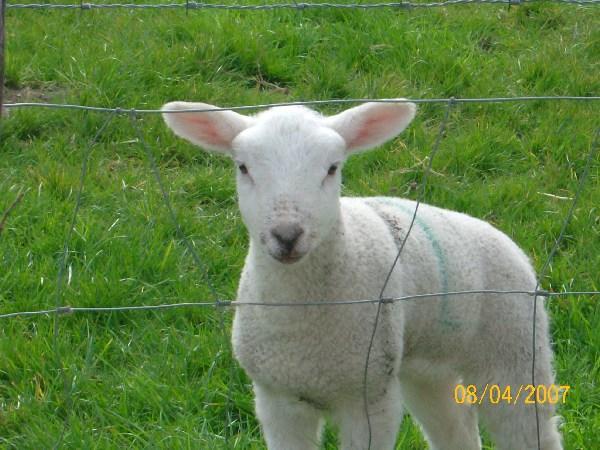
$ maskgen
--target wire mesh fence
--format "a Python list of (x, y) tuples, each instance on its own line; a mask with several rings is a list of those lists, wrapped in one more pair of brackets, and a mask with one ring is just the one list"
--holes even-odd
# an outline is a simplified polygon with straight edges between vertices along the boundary
[[(229, 333), (224, 319), (225, 310), (249, 307), (278, 308), (317, 308), (325, 306), (348, 308), (368, 304), (376, 305), (374, 321), (364, 361), (362, 392), (364, 415), (368, 425), (368, 449), (372, 443), (372, 428), (368, 386), (370, 361), (383, 305), (449, 297), (475, 298), (483, 293), (503, 296), (524, 295), (531, 297), (533, 301), (531, 386), (536, 386), (536, 337), (538, 297), (552, 299), (564, 296), (598, 296), (599, 290), (549, 292), (542, 289), (542, 282), (565, 237), (565, 233), (588, 179), (592, 164), (597, 160), (600, 129), (590, 130), (592, 137), (589, 152), (570, 207), (562, 222), (562, 227), (539, 272), (536, 285), (527, 290), (506, 289), (502, 286), (494, 286), (484, 290), (462, 290), (424, 293), (399, 297), (388, 297), (384, 295), (388, 283), (401, 257), (418, 216), (419, 207), (425, 199), (426, 188), (434, 159), (440, 148), (452, 109), (459, 104), (473, 103), (544, 102), (570, 101), (579, 102), (599, 102), (600, 97), (558, 96), (532, 97), (446, 98), (401, 100), (421, 104), (445, 104), (445, 111), (431, 149), (418, 191), (416, 204), (407, 230), (377, 298), (328, 301), (314, 300), (290, 303), (267, 301), (263, 302), (223, 299), (208, 274), (209, 262), (202, 258), (193, 244), (183, 231), (152, 149), (145, 137), (139, 121), (141, 115), (165, 113), (159, 109), (110, 108), (68, 104), (34, 103), (15, 103), (2, 105), (7, 110), (42, 108), (108, 114), (84, 152), (74, 205), (59, 259), (54, 307), (38, 310), (4, 312), (0, 314), (1, 320), (47, 317), (54, 320), (53, 339), (54, 363), (63, 381), (63, 395), (67, 409), (72, 408), (72, 385), (68, 377), (60, 345), (61, 321), (74, 314), (132, 313), (138, 311), (163, 311), (175, 309), (200, 308), (216, 310), (222, 349), (229, 349)], [(191, 302), (162, 303), (149, 305), (119, 305), (107, 307), (80, 307), (65, 304), (65, 286), (73, 237), (88, 173), (88, 162), (93, 148), (117, 116), (127, 116), (162, 196), (162, 201), (178, 237), (204, 280), (212, 298)], [(447, 0), (438, 2), (414, 1), (361, 3), (349, 2), (297, 2), (265, 3), (243, 2), (228, 4), (188, 1), (165, 3), (101, 3), (97, 2), (61, 3), (6, 3), (7, 10), (162, 10), (204, 11), (208, 10), (241, 11), (312, 10), (333, 9), (365, 11), (378, 9), (403, 10), (483, 4), (516, 6), (524, 4), (549, 3), (577, 6), (599, 6), (600, 0)], [(195, 111), (209, 114), (215, 111), (253, 111), (259, 109), (294, 105), (317, 106), (352, 104), (371, 102), (399, 102), (399, 100), (375, 98), (308, 101), (253, 105)], [(224, 437), (227, 445), (231, 445), (232, 403), (231, 384), (234, 377), (230, 375), (226, 395)], [(54, 448), (61, 448), (70, 425), (67, 414), (61, 432), (54, 444)], [(536, 430), (530, 431), (536, 435), (537, 447), (541, 448), (538, 402), (534, 402), (536, 419)], [(231, 375), (234, 362), (229, 358), (228, 367)], [(9, 211), (2, 218), (3, 225)], [(186, 113), (171, 111), (167, 113)]]
[[(249, 302), (243, 299), (227, 300), (220, 297), (207, 271), (208, 262), (203, 260), (182, 230), (176, 213), (171, 203), (168, 187), (163, 180), (157, 162), (140, 126), (138, 118), (143, 114), (158, 114), (161, 110), (145, 109), (102, 108), (77, 105), (29, 103), (4, 104), (6, 109), (43, 108), (81, 110), (91, 113), (103, 113), (108, 115), (84, 152), (71, 220), (60, 256), (54, 308), (34, 311), (18, 311), (1, 313), (0, 319), (6, 320), (19, 317), (46, 316), (54, 318), (54, 334), (55, 364), (64, 378), (64, 389), (65, 401), (69, 405), (70, 389), (57, 340), (60, 332), (60, 321), (63, 316), (71, 314), (80, 314), (145, 311), (161, 311), (179, 308), (216, 308), (224, 347), (229, 345), (228, 333), (223, 317), (224, 309), (257, 306), (268, 308), (310, 308), (326, 306), (349, 307), (356, 305), (377, 304), (374, 323), (365, 359), (362, 392), (365, 416), (369, 431), (369, 449), (371, 440), (371, 418), (368, 389), (369, 364), (382, 306), (391, 303), (459, 296), (475, 298), (476, 294), (514, 295), (519, 294), (530, 296), (533, 302), (532, 366), (531, 377), (532, 385), (536, 386), (535, 364), (536, 352), (535, 331), (536, 327), (537, 299), (543, 297), (549, 299), (561, 296), (596, 296), (600, 291), (579, 291), (549, 292), (541, 289), (541, 283), (565, 236), (565, 232), (589, 176), (590, 169), (597, 158), (600, 128), (594, 130), (589, 152), (569, 210), (563, 220), (561, 230), (538, 275), (537, 285), (529, 290), (513, 290), (495, 286), (485, 290), (471, 290), (425, 293), (400, 297), (385, 297), (384, 292), (406, 244), (418, 215), (419, 206), (424, 199), (430, 171), (435, 157), (439, 150), (452, 108), (459, 103), (496, 103), (538, 101), (556, 101), (593, 102), (600, 101), (600, 97), (547, 97), (460, 98), (396, 100), (390, 99), (348, 99), (252, 105), (198, 111), (208, 114), (215, 111), (244, 111), (288, 105), (323, 105), (374, 102), (393, 102), (440, 103), (445, 104), (445, 111), (434, 142), (429, 153), (429, 157), (418, 192), (416, 206), (413, 212), (409, 227), (400, 245), (395, 259), (388, 272), (378, 298), (331, 301), (314, 300), (303, 302), (285, 303), (268, 301), (262, 302)], [(113, 119), (120, 115), (128, 117), (160, 191), (163, 203), (179, 238), (191, 256), (198, 271), (202, 274), (213, 300), (149, 305), (101, 307), (64, 306), (65, 272), (68, 266), (69, 251), (88, 171), (87, 166), (92, 148), (105, 131)], [(227, 422), (224, 430), (225, 440), (229, 439), (229, 432), (232, 396), (228, 391), (226, 408)], [(69, 424), (66, 418), (63, 430), (55, 446), (60, 447)], [(537, 441), (540, 448), (538, 406), (535, 402), (537, 431)], [(233, 370), (232, 361), (228, 367)]]

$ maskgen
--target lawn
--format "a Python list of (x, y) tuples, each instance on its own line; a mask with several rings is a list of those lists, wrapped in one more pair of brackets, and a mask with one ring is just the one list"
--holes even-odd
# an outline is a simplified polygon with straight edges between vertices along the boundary
[[(600, 95), (600, 7), (538, 3), (519, 6), (471, 5), (424, 9), (264, 11), (178, 10), (7, 10), (6, 102), (41, 101), (127, 108), (156, 108), (171, 100), (202, 101), (224, 106), (351, 98), (424, 98), (562, 95)], [(0, 125), (0, 214), (23, 192), (0, 235), (0, 313), (52, 308), (56, 305), (87, 306), (142, 305), (215, 299), (206, 281), (208, 276), (220, 299), (234, 299), (248, 239), (236, 205), (233, 167), (229, 160), (202, 152), (170, 134), (159, 115), (114, 116), (92, 146), (93, 139), (110, 115), (93, 112), (27, 108), (11, 109)], [(159, 311), (113, 312), (0, 319), (0, 447), (5, 448), (263, 448), (248, 378), (232, 360), (229, 343), (231, 312), (204, 307)], [(515, 239), (541, 269), (567, 215), (599, 124), (600, 102), (536, 101), (532, 102), (457, 104), (452, 108), (425, 195), (426, 202), (486, 219)], [(591, 449), (600, 441), (600, 297), (564, 296), (549, 301), (558, 382), (572, 387), (559, 411), (564, 418), (563, 433), (566, 449)], [(394, 195), (414, 198), (446, 109), (444, 104), (421, 104), (417, 118), (401, 137), (375, 151), (354, 156), (344, 168), (345, 195)], [(563, 241), (542, 285), (552, 291), (600, 291), (600, 165), (597, 157)], [(207, 269), (199, 268), (172, 222), (145, 151), (153, 152), (182, 230)], [(59, 268), (78, 193), (82, 163), (90, 150), (85, 183), (62, 277)], [(417, 427), (407, 418), (399, 435), (398, 448), (426, 448)], [(327, 430), (325, 448), (336, 448), (335, 430)], [(327, 105), (318, 108), (327, 113), (341, 110), (341, 106)]]

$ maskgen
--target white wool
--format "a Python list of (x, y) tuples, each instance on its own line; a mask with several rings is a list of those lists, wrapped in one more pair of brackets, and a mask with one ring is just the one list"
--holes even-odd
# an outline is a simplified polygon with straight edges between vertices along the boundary
[[(292, 303), (376, 299), (408, 229), (415, 206), (413, 201), (391, 198), (340, 198), (341, 168), (348, 155), (377, 146), (399, 134), (413, 119), (417, 107), (410, 103), (367, 103), (328, 118), (299, 106), (274, 108), (251, 117), (229, 112), (164, 114), (166, 122), (177, 134), (205, 148), (230, 155), (238, 165), (237, 186), (240, 210), (250, 235), (250, 246), (239, 285), (238, 302)], [(371, 351), (367, 385), (372, 449), (393, 449), (405, 407), (421, 426), (432, 449), (481, 449), (478, 423), (483, 423), (499, 449), (537, 449), (535, 407), (514, 396), (531, 382), (533, 297), (522, 295), (478, 294), (414, 300), (383, 305)], [(324, 417), (338, 425), (343, 449), (367, 449), (368, 429), (363, 393), (363, 377), (367, 352), (375, 321), (377, 304), (356, 304), (288, 307), (239, 306), (233, 325), (233, 346), (236, 358), (253, 380), (257, 412), (269, 450), (317, 449)], [(395, 297), (450, 291), (493, 289), (530, 291), (536, 288), (535, 274), (527, 257), (510, 238), (487, 223), (466, 215), (423, 204), (384, 296)], [(536, 383), (548, 386), (554, 383), (547, 317), (542, 299), (538, 299), (536, 346)], [(476, 386), (479, 394), (497, 384), (503, 392), (510, 387), (515, 404), (491, 404), (489, 396), (479, 405), (457, 404), (453, 396), (457, 384)], [(557, 450), (562, 448), (552, 405), (539, 404), (541, 449)], [(164, 105), (163, 110), (212, 109), (211, 105), (177, 102)]]

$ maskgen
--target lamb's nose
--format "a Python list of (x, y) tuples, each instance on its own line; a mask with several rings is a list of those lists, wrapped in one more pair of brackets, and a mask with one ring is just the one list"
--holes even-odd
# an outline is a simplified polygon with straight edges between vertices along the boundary
[(278, 225), (271, 230), (271, 234), (277, 241), (284, 250), (289, 254), (291, 253), (299, 238), (304, 232), (303, 228), (297, 224), (281, 224), (283, 225)]

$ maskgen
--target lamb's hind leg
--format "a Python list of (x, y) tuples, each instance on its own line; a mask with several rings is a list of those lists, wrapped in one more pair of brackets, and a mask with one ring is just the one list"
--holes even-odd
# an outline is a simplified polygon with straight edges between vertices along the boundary
[(458, 404), (454, 398), (454, 390), (459, 379), (437, 379), (405, 375), (400, 376), (402, 398), (406, 407), (413, 417), (422, 427), (431, 449), (440, 450), (479, 450), (481, 446), (477, 422), (477, 413), (475, 408), (466, 404)]
[[(562, 398), (562, 394), (557, 391), (550, 365), (548, 360), (542, 364), (536, 364), (536, 384), (540, 390), (537, 419), (534, 402), (536, 393), (531, 384), (530, 361), (523, 359), (520, 364), (522, 368), (517, 374), (513, 371), (499, 376), (487, 386), (499, 386), (501, 391), (505, 395), (496, 404), (492, 403), (490, 397), (484, 398), (482, 404), (479, 408), (482, 421), (499, 450), (538, 450), (562, 450), (561, 438), (558, 429), (559, 417), (554, 417), (555, 409), (553, 403), (558, 399)], [(536, 420), (539, 424), (539, 448), (538, 443)], [(477, 391), (482, 392), (486, 386), (480, 386)]]
[[(522, 323), (518, 322), (519, 317), (501, 323), (503, 334), (488, 326), (489, 333), (481, 340), (482, 348), (488, 349), (487, 355), (491, 356), (484, 364), (480, 364), (478, 380), (472, 382), (479, 383), (478, 392), (484, 392), (486, 383), (505, 395), (498, 401), (488, 395), (478, 408), (482, 422), (490, 434), (497, 448), (503, 450), (538, 450), (562, 450), (561, 438), (558, 429), (558, 418), (554, 417), (558, 394), (552, 369), (552, 353), (548, 331), (547, 317), (543, 308), (543, 302), (539, 300), (536, 330), (535, 384), (540, 391), (537, 418), (535, 408), (536, 392), (532, 385), (532, 362), (530, 312), (523, 312), (523, 302), (520, 306), (517, 302), (510, 308), (514, 311), (519, 311)], [(514, 324), (514, 329), (508, 328), (508, 324)], [(537, 436), (539, 424), (539, 447)], [(532, 305), (529, 300), (525, 305)]]

